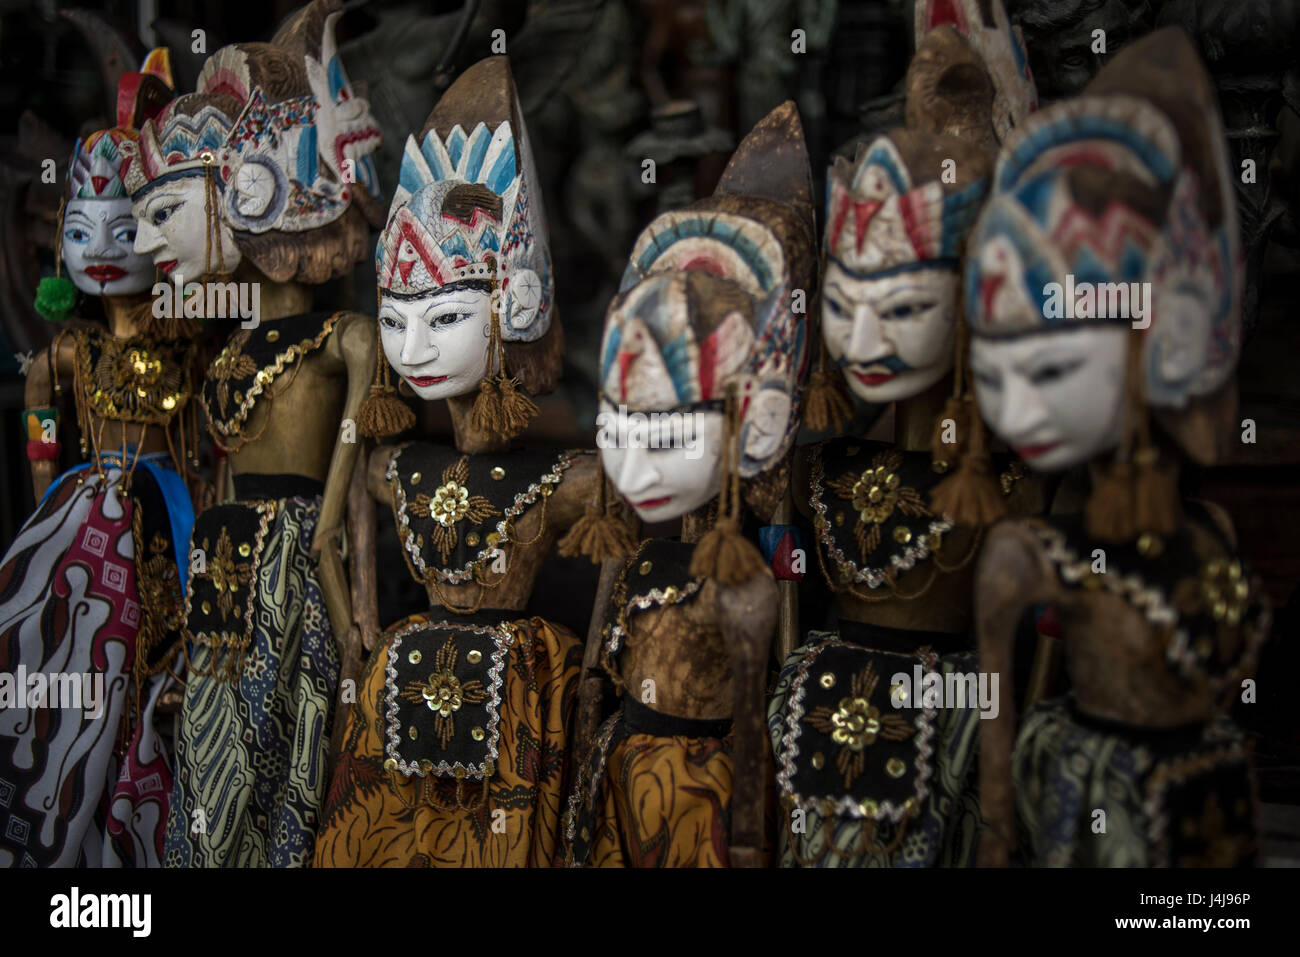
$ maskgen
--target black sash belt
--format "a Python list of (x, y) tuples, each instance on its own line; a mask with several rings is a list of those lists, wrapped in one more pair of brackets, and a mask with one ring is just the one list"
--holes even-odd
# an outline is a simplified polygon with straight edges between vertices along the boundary
[(939, 632), (893, 628), (841, 618), (835, 626), (842, 640), (865, 647), (909, 655), (922, 646), (928, 646), (941, 655), (955, 654), (972, 650), (974, 642), (972, 637), (964, 633)]
[(657, 737), (718, 738), (726, 736), (732, 729), (732, 719), (696, 719), (671, 715), (657, 711), (642, 704), (630, 696), (624, 695), (622, 703), (622, 710), (625, 726), (629, 734), (645, 734)]
[(240, 501), (269, 500), (277, 500), (297, 497), (304, 498), (318, 497), (323, 495), (324, 485), (322, 481), (307, 476), (292, 474), (264, 474), (252, 473), (235, 475), (233, 480), (236, 499)]
[(1165, 727), (1143, 727), (1131, 725), (1117, 720), (1091, 714), (1081, 709), (1073, 695), (1067, 695), (1066, 702), (1071, 718), (1080, 725), (1098, 732), (1122, 738), (1134, 745), (1145, 745), (1158, 753), (1180, 753), (1191, 750), (1202, 741), (1205, 731), (1204, 724), (1187, 724)]

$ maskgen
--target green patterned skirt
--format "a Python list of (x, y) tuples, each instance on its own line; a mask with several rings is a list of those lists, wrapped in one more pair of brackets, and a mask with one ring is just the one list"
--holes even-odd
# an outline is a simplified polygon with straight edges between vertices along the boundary
[(319, 513), (319, 498), (304, 496), (215, 506), (199, 515), (191, 542), (206, 556), (206, 570), (194, 574), (187, 610), (187, 637), (193, 643), (176, 749), (177, 766), (164, 861), (166, 867), (290, 867), (310, 864), (327, 786), (326, 763), (340, 663), (310, 549)]
[(1069, 697), (1040, 703), (1025, 714), (1012, 757), (1022, 845), (1029, 864), (1039, 866), (1132, 867), (1250, 866), (1256, 853), (1253, 775), (1243, 733), (1225, 717), (1202, 727), (1167, 730), (1136, 729), (1080, 714)]

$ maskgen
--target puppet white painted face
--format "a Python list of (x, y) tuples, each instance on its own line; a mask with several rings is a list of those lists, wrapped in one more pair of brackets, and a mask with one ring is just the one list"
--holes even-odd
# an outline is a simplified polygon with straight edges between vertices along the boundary
[(181, 275), (187, 282), (201, 280), (206, 273), (231, 273), (241, 260), (241, 254), (235, 243), (233, 234), (216, 210), (218, 240), (210, 241), (209, 213), (206, 208), (206, 183), (203, 175), (185, 177), (161, 183), (138, 195), (133, 204), (137, 227), (134, 249), (137, 253), (149, 255), (161, 272), (168, 276)]
[(140, 293), (150, 288), (153, 282), (154, 269), (149, 257), (133, 251), (137, 228), (129, 197), (108, 199), (78, 198), (69, 200), (63, 216), (62, 257), (69, 275), (77, 289), (86, 294), (114, 296)]
[(721, 456), (725, 416), (719, 411), (680, 412), (671, 414), (627, 412), (626, 416), (619, 416), (618, 409), (607, 400), (602, 400), (599, 422), (602, 464), (612, 484), (645, 522), (672, 521), (706, 504), (719, 494), (721, 483)]
[(981, 415), (991, 430), (1037, 471), (1057, 471), (1081, 464), (1117, 446), (1123, 424), (1125, 365), (1129, 329), (1121, 325), (1072, 325), (1060, 329), (1005, 338), (972, 337), (971, 363)]
[(482, 289), (445, 287), (434, 294), (413, 298), (400, 298), (387, 294), (382, 298), (379, 315), (382, 345), (389, 364), (411, 387), (423, 400), (443, 399), (475, 392), (486, 368), (490, 343), (491, 322), (495, 321), (489, 292)]
[(952, 367), (955, 327), (954, 321), (958, 279), (954, 270), (941, 267), (924, 267), (873, 278), (858, 278), (832, 259), (829, 263), (822, 289), (822, 327), (828, 352), (840, 366), (853, 393), (872, 403), (892, 402), (915, 396), (939, 381)]

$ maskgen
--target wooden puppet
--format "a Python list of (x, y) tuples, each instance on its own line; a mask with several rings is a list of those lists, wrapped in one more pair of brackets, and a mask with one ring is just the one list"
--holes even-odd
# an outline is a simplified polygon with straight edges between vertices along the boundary
[[(1178, 460), (1213, 461), (1235, 406), (1232, 376), (1240, 347), (1241, 260), (1229, 154), (1210, 82), (1185, 34), (1170, 28), (1130, 45), (1101, 70), (1081, 96), (1041, 111), (1005, 142), (994, 175), (995, 191), (972, 234), (965, 295), (972, 330), (971, 357), (981, 412), (991, 428), (1037, 470), (1053, 471), (1088, 462), (1094, 486), (1083, 516), (1009, 521), (992, 530), (976, 571), (976, 608), (981, 668), (1002, 675), (998, 716), (981, 727), (980, 801), (988, 829), (981, 841), (980, 862), (1003, 865), (1020, 853), (1030, 864), (1062, 866), (1239, 866), (1255, 854), (1252, 779), (1242, 733), (1223, 714), (1251, 675), (1269, 617), (1259, 587), (1234, 553), (1232, 529), (1223, 512), (1205, 503), (1181, 503), (1177, 493)], [(1011, 689), (1011, 634), (1025, 606), (1051, 604), (1059, 612), (1070, 694), (1031, 707), (1017, 726)]]
[(227, 455), (235, 498), (202, 511), (191, 539), (192, 584), (185, 607), (190, 659), (177, 741), (176, 787), (167, 835), (166, 866), (295, 866), (309, 863), (327, 783), (326, 763), (339, 669), (338, 642), (351, 626), (350, 607), (330, 604), (321, 583), (343, 570), (332, 537), (341, 524), (347, 484), (358, 450), (354, 425), (375, 364), (373, 320), (356, 312), (312, 312), (312, 287), (349, 272), (367, 254), (369, 227), (357, 197), (365, 192), (360, 171), (379, 138), (331, 52), (336, 5), (320, 0), (296, 12), (269, 43), (234, 44), (212, 54), (200, 74), (197, 93), (180, 99), (154, 124), (145, 124), (129, 183), (141, 229), (136, 241), (178, 285), (172, 308), (211, 319), (234, 318), (234, 328), (209, 366), (200, 396), (212, 441)]
[[(976, 2), (917, 5), (918, 30), (927, 26), (907, 76), (907, 126), (868, 142), (852, 163), (840, 159), (830, 171), (820, 312), (822, 346), (854, 393), (870, 403), (893, 404), (893, 442), (845, 436), (800, 449), (795, 471), (796, 506), (813, 520), (816, 562), (836, 598), (837, 629), (812, 631), (783, 664), (767, 714), (782, 808), (778, 836), (781, 866), (958, 866), (973, 863), (979, 822), (974, 769), (980, 706), (977, 696), (954, 703), (923, 694), (924, 688), (977, 673), (972, 636), (972, 565), (986, 525), (1010, 509), (1022, 513), (1039, 507), (1037, 487), (1027, 487), (1017, 462), (992, 463), (959, 360), (964, 330), (959, 307), (959, 265), (967, 233), (985, 197), (994, 145), (1034, 104), (1032, 85), (1015, 55), (1019, 44), (1001, 16), (999, 29), (982, 26)], [(815, 429), (834, 424), (830, 372), (820, 372), (810, 392), (806, 418)]]
[[(430, 610), (395, 623), (379, 639), (372, 552), (354, 573), (358, 621), (375, 643), (347, 718), (315, 858), (316, 866), (536, 866), (549, 864), (555, 853), (581, 658), (581, 641), (567, 628), (524, 613), (542, 562), (565, 531), (601, 529), (594, 454), (509, 445), (536, 411), (530, 396), (551, 390), (561, 371), (562, 343), (542, 198), (508, 59), (492, 56), (461, 74), (406, 145), (398, 184), (376, 254), (382, 360), (360, 424), (371, 436), (393, 435), (414, 423), (409, 409), (393, 395), (389, 370), (422, 401), (446, 401), (452, 416), (455, 445), (421, 441), (377, 448), (369, 458), (368, 492), (392, 508), (408, 571), (428, 591)], [(362, 509), (373, 516), (373, 504), (357, 490)]]
[(777, 616), (777, 587), (759, 552), (740, 534), (741, 500), (765, 520), (784, 496), (807, 361), (806, 315), (799, 306), (815, 282), (815, 239), (810, 170), (798, 111), (789, 101), (768, 114), (740, 144), (713, 196), (657, 217), (639, 236), (606, 322), (601, 351), (601, 456), (611, 482), (644, 522), (683, 520), (682, 540), (646, 539), (621, 566), (593, 637), (599, 667), (619, 696), (619, 709), (600, 726), (573, 789), (566, 816), (565, 863), (571, 866), (756, 866), (768, 856), (765, 805), (771, 786), (763, 719), (768, 666)]
[[(37, 506), (0, 562), (0, 671), (8, 685), (0, 694), (0, 787), (5, 796), (0, 813), (0, 864), (15, 866), (159, 866), (171, 784), (171, 761), (152, 721), (179, 647), (187, 564), (185, 554), (194, 513), (185, 479), (187, 450), (192, 452), (191, 374), (193, 345), (147, 332), (147, 291), (153, 280), (153, 263), (132, 251), (136, 228), (125, 186), (138, 125), (171, 97), (166, 50), (152, 53), (141, 70), (121, 76), (116, 127), (91, 134), (75, 146), (56, 244), (70, 279), (43, 280), (36, 307), (50, 320), (62, 319), (74, 308), (77, 292), (102, 298), (107, 325), (84, 323), (62, 331), (29, 373), (25, 419)], [(58, 453), (56, 398), (61, 377), (72, 377), (82, 452), (90, 461), (54, 479)]]

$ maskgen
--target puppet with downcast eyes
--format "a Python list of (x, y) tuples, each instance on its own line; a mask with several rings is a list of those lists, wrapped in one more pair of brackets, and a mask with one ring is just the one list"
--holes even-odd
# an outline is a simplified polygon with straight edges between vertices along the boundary
[[(1179, 452), (1210, 463), (1234, 405), (1231, 378), (1239, 350), (1241, 273), (1235, 210), (1225, 139), (1208, 78), (1184, 33), (1167, 29), (1129, 46), (1098, 74), (1082, 96), (1042, 111), (1006, 142), (995, 172), (995, 193), (972, 235), (965, 285), (980, 408), (989, 425), (1036, 469), (1051, 471), (1089, 462), (1094, 488), (1084, 516), (1007, 522), (991, 532), (976, 575), (981, 668), (1002, 675), (1000, 712), (981, 732), (981, 807), (990, 827), (981, 844), (982, 863), (1005, 863), (1016, 849), (1017, 813), (1030, 863), (1063, 866), (1233, 866), (1250, 862), (1255, 852), (1252, 785), (1243, 735), (1222, 713), (1253, 668), (1269, 617), (1258, 586), (1234, 554), (1231, 524), (1207, 503), (1180, 503), (1175, 486)], [(1028, 604), (1052, 604), (1059, 613), (1072, 694), (1030, 707), (1015, 735), (1011, 648), (1015, 622)], [(1104, 836), (1090, 827), (1097, 809), (1107, 816)]]
[[(1011, 37), (984, 57), (958, 29), (968, 24), (961, 18), (924, 34), (908, 74), (907, 127), (875, 139), (851, 162), (839, 160), (829, 173), (820, 321), (826, 358), (835, 362), (852, 392), (872, 403), (893, 403), (895, 438), (890, 443), (845, 436), (805, 448), (796, 459), (796, 504), (813, 519), (818, 565), (836, 599), (835, 631), (813, 630), (785, 661), (767, 714), (783, 810), (779, 852), (783, 866), (927, 866), (973, 862), (978, 819), (973, 789), (978, 702), (939, 710), (911, 685), (917, 673), (936, 677), (977, 670), (971, 648), (971, 560), (980, 546), (982, 527), (1005, 512), (1037, 505), (1014, 464), (995, 474), (960, 368), (954, 371), (964, 333), (960, 312), (959, 266), (968, 231), (985, 197), (996, 134), (1012, 125), (1008, 102), (1019, 112), (1033, 102), (1032, 86), (1009, 98), (991, 76), (1010, 64)], [(805, 414), (820, 429), (834, 419), (823, 371)], [(957, 8), (943, 7), (976, 16), (975, 3)]]
[[(340, 103), (313, 84), (309, 67), (330, 50), (338, 3), (318, 0), (293, 14), (269, 43), (234, 44), (214, 52), (200, 73), (197, 93), (179, 100), (153, 125), (146, 125), (128, 183), (142, 227), (136, 242), (185, 291), (158, 297), (177, 319), (228, 319), (233, 329), (208, 369), (201, 395), (213, 441), (226, 453), (235, 499), (203, 510), (195, 523), (190, 552), (198, 557), (185, 608), (191, 658), (177, 741), (177, 781), (167, 833), (167, 865), (294, 866), (309, 862), (322, 804), (340, 650), (352, 627), (346, 589), (322, 586), (344, 578), (336, 541), (357, 448), (346, 423), (357, 419), (375, 364), (373, 320), (356, 312), (311, 312), (312, 286), (349, 272), (367, 255), (368, 224), (353, 198), (365, 191), (328, 121)], [(210, 826), (191, 827), (199, 810)]]
[[(529, 396), (550, 390), (561, 371), (562, 333), (555, 310), (545, 214), (508, 59), (494, 56), (472, 66), (443, 94), (419, 133), (407, 140), (398, 187), (376, 252), (382, 356), (377, 380), (359, 422), (372, 435), (391, 435), (414, 419), (392, 393), (390, 370), (423, 401), (446, 400), (452, 414), (455, 444), (418, 441), (375, 449), (369, 460), (369, 493), (391, 507), (407, 568), (429, 594), (430, 610), (395, 623), (380, 637), (373, 551), (354, 564), (357, 616), (370, 656), (346, 724), (315, 860), (317, 866), (542, 866), (556, 854), (563, 786), (567, 773), (582, 643), (570, 630), (524, 612), (543, 561), (574, 524), (603, 528), (597, 501), (598, 467), (592, 453), (509, 445), (536, 411)], [(358, 482), (359, 514), (373, 517), (373, 506)]]
[(806, 317), (795, 305), (816, 278), (811, 179), (800, 120), (792, 102), (769, 113), (741, 143), (713, 196), (655, 219), (637, 239), (618, 295), (608, 310), (601, 350), (601, 455), (611, 484), (646, 522), (683, 518), (683, 540), (647, 539), (617, 569), (609, 602), (599, 609), (583, 692), (585, 716), (604, 676), (620, 696), (619, 710), (598, 727), (570, 798), (565, 827), (565, 863), (574, 866), (755, 866), (765, 857), (765, 793), (770, 791), (762, 717), (767, 668), (777, 611), (777, 588), (760, 554), (740, 533), (741, 500), (766, 520), (784, 494), (807, 361)]
[[(43, 282), (36, 307), (52, 320), (81, 293), (102, 296), (108, 326), (83, 324), (61, 332), (28, 376), (26, 421), (38, 506), (0, 562), (0, 672), (40, 676), (41, 686), (19, 685), (18, 704), (0, 709), (0, 776), (8, 788), (0, 818), (0, 866), (159, 866), (171, 783), (171, 760), (154, 726), (155, 707), (168, 687), (180, 646), (187, 545), (194, 512), (184, 476), (194, 441), (191, 396), (192, 345), (155, 336), (141, 319), (153, 266), (130, 251), (136, 228), (125, 187), (137, 125), (156, 112), (172, 94), (166, 50), (151, 53), (141, 71), (123, 74), (118, 91), (118, 125), (78, 141), (70, 166), (67, 201), (61, 218), (58, 248), (75, 288), (61, 304), (61, 280)], [(83, 452), (91, 461), (55, 479), (58, 409), (50, 407), (62, 376), (71, 376)], [(56, 672), (76, 684), (49, 679)], [(74, 700), (59, 697), (76, 686)]]

